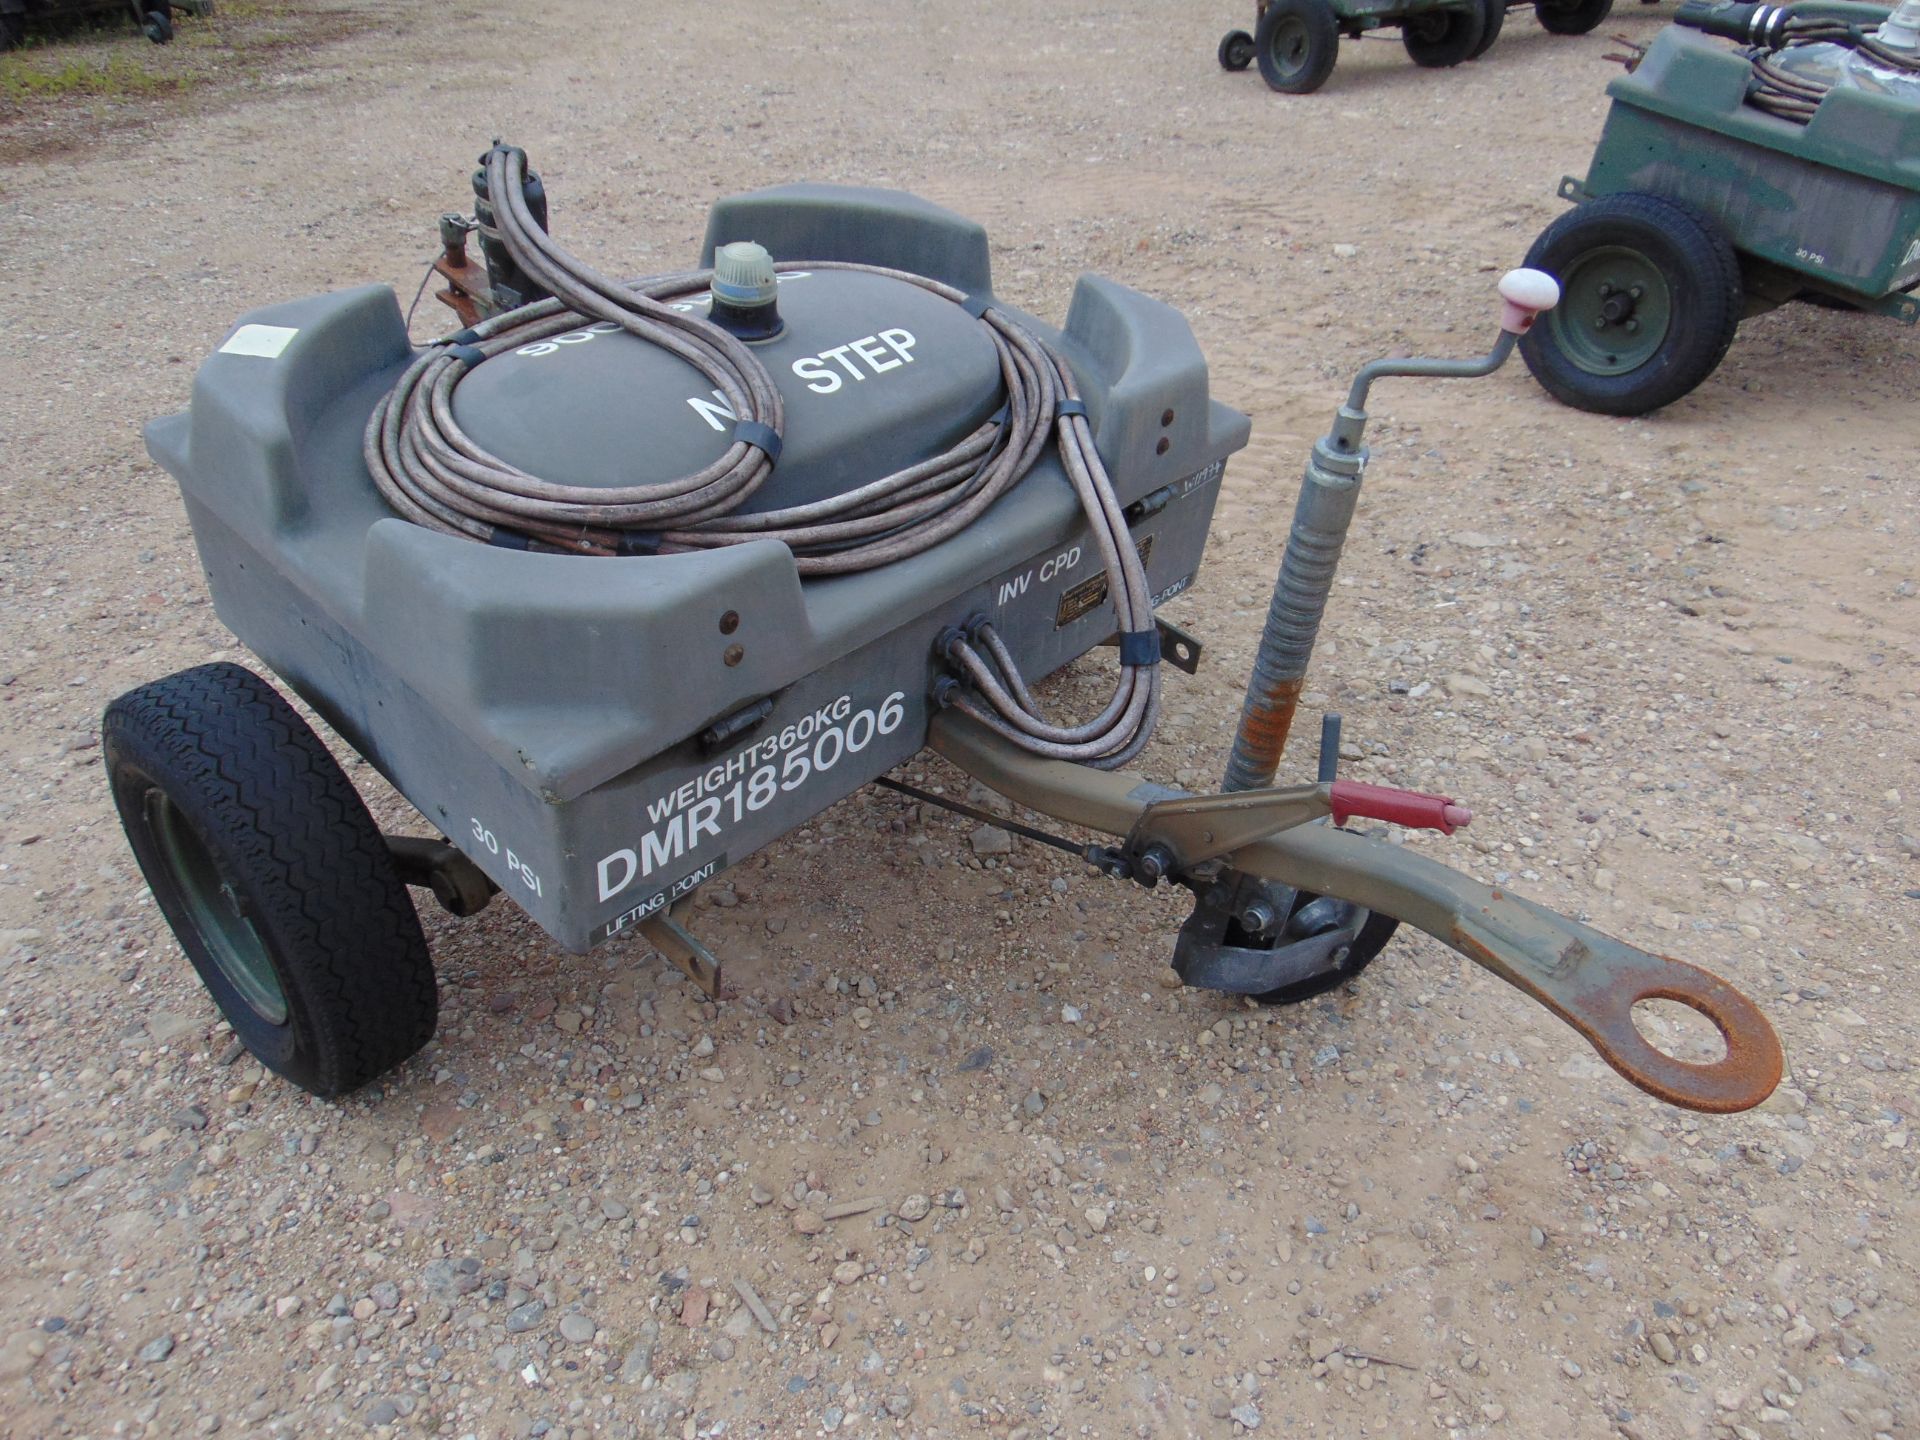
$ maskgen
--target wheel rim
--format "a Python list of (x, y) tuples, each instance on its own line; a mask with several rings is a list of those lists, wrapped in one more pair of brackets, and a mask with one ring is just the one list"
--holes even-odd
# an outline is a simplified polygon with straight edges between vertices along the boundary
[(272, 1025), (285, 1025), (289, 1014), (286, 996), (263, 941), (244, 913), (236, 891), (222, 875), (216, 860), (181, 812), (161, 791), (149, 790), (145, 804), (146, 816), (168, 878), (209, 956), (240, 998), (263, 1020)]
[(1269, 43), (1269, 53), (1277, 72), (1289, 79), (1306, 70), (1310, 46), (1307, 26), (1301, 18), (1287, 15), (1274, 24)]
[(1659, 268), (1640, 252), (1623, 247), (1604, 247), (1583, 254), (1564, 276), (1563, 301), (1549, 314), (1555, 335), (1563, 351), (1584, 371), (1598, 375), (1623, 375), (1641, 367), (1656, 355), (1667, 338), (1672, 316), (1672, 294)]

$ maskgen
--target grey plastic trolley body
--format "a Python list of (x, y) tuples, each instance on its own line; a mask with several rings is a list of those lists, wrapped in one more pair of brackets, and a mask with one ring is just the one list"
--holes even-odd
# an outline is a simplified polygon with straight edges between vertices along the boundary
[[(987, 615), (1030, 676), (1056, 670), (1114, 633), (1103, 570), (1074, 495), (1051, 456), (968, 530), (917, 557), (860, 574), (802, 581), (786, 546), (765, 539), (698, 554), (586, 558), (477, 545), (398, 520), (375, 492), (360, 451), (367, 415), (413, 354), (394, 294), (383, 286), (303, 299), (252, 312), (197, 375), (191, 410), (149, 426), (150, 451), (179, 480), (219, 618), (562, 945), (580, 952), (632, 926), (913, 754), (927, 741), (935, 639), (944, 628)], [(782, 281), (787, 334), (759, 348), (787, 403), (786, 450), (758, 504), (787, 504), (854, 484), (979, 423), (998, 401), (992, 356), (963, 310), (881, 276), (827, 271)], [(1247, 442), (1247, 418), (1209, 398), (1206, 366), (1184, 319), (1166, 306), (1105, 280), (1082, 277), (1058, 341), (1070, 360), (1158, 604), (1194, 582), (1227, 457)], [(461, 389), (462, 419), (495, 453), (565, 481), (608, 485), (672, 469), (726, 441), (712, 394), (695, 370), (622, 334), (592, 330), (485, 362)], [(928, 274), (982, 299), (991, 295), (986, 235), (979, 227), (921, 200), (888, 192), (794, 185), (723, 200), (711, 211), (702, 264), (727, 240), (756, 239), (783, 261), (858, 261)], [(644, 413), (619, 399), (639, 392), (668, 398)], [(548, 415), (547, 427), (516, 430), (520, 415)]]

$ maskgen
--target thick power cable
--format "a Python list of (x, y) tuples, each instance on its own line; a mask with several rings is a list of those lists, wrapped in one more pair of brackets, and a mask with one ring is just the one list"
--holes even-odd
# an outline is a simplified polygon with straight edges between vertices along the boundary
[[(802, 576), (844, 575), (907, 558), (960, 533), (1029, 473), (1050, 438), (1090, 524), (1123, 640), (1121, 673), (1111, 701), (1085, 724), (1057, 725), (1045, 718), (1006, 646), (985, 622), (947, 637), (942, 652), (979, 694), (948, 684), (942, 698), (1011, 741), (1042, 755), (1110, 768), (1125, 764), (1143, 749), (1160, 707), (1157, 635), (1144, 569), (1098, 451), (1069, 367), (1055, 350), (996, 306), (988, 305), (978, 318), (995, 351), (1006, 393), (1006, 407), (947, 451), (824, 500), (747, 514), (737, 511), (769, 478), (783, 423), (781, 394), (757, 356), (736, 336), (671, 302), (704, 292), (712, 271), (689, 272), (637, 282), (613, 281), (562, 249), (542, 228), (527, 205), (525, 156), (498, 145), (486, 158), (487, 185), (499, 233), (516, 264), (553, 297), (494, 317), (427, 349), (376, 407), (366, 431), (365, 456), (376, 485), (397, 512), (415, 523), (472, 540), (581, 555), (628, 555), (695, 551), (766, 538), (786, 543)], [(610, 323), (685, 360), (707, 377), (737, 418), (736, 441), (711, 464), (681, 479), (624, 487), (578, 487), (545, 480), (488, 452), (463, 431), (454, 416), (453, 393), (467, 372), (485, 359), (598, 322)], [(781, 270), (855, 271), (913, 284), (958, 305), (969, 299), (953, 286), (908, 272), (841, 262), (790, 262)]]

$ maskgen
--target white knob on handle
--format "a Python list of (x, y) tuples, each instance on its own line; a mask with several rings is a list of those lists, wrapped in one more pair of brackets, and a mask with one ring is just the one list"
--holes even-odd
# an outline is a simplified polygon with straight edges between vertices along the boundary
[(1503, 311), (1500, 325), (1503, 330), (1517, 336), (1526, 334), (1539, 314), (1554, 307), (1561, 298), (1561, 287), (1553, 277), (1540, 270), (1520, 268), (1507, 272), (1498, 283), (1498, 291), (1503, 301)]

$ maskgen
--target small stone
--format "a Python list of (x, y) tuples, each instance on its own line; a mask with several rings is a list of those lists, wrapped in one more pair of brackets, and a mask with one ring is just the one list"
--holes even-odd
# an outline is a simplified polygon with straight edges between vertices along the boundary
[(652, 1373), (653, 1345), (646, 1341), (641, 1341), (630, 1348), (621, 1366), (619, 1378), (622, 1383), (634, 1385)]
[(539, 1300), (530, 1300), (509, 1312), (505, 1321), (505, 1328), (508, 1334), (519, 1334), (527, 1332), (538, 1325), (545, 1313), (545, 1303)]
[(1561, 1370), (1569, 1379), (1579, 1379), (1584, 1373), (1583, 1368), (1576, 1362), (1570, 1359), (1564, 1359), (1561, 1363)]
[(1003, 857), (1012, 853), (1014, 847), (1012, 834), (997, 826), (982, 824), (971, 834), (969, 842), (974, 854), (982, 858)]
[(1079, 1024), (1083, 1018), (1083, 1012), (1076, 1006), (1069, 1004), (1064, 1004), (1061, 1010), (1061, 1019), (1064, 1024)]
[(832, 1280), (837, 1286), (848, 1286), (857, 1282), (864, 1276), (864, 1267), (860, 1261), (850, 1260), (837, 1265), (832, 1274)]
[(597, 1329), (595, 1322), (589, 1317), (578, 1312), (572, 1312), (563, 1316), (559, 1324), (559, 1330), (563, 1338), (574, 1344), (585, 1345), (592, 1341)]
[(1466, 1174), (1478, 1173), (1479, 1167), (1477, 1160), (1469, 1154), (1461, 1153), (1455, 1156), (1455, 1164), (1457, 1169)]
[(749, 1196), (751, 1203), (757, 1207), (763, 1207), (771, 1203), (774, 1197), (770, 1191), (756, 1183), (750, 1187)]
[(900, 1219), (910, 1222), (917, 1222), (925, 1218), (930, 1213), (931, 1203), (926, 1195), (917, 1193), (907, 1197), (900, 1204), (897, 1214)]
[(1248, 1402), (1231, 1409), (1229, 1413), (1231, 1418), (1249, 1431), (1258, 1429), (1262, 1422), (1261, 1412), (1253, 1403)]
[(580, 1011), (571, 1009), (556, 1010), (553, 1016), (553, 1022), (556, 1028), (568, 1035), (578, 1034), (582, 1027), (584, 1017)]
[(174, 1351), (176, 1342), (170, 1334), (164, 1334), (150, 1341), (137, 1352), (137, 1358), (142, 1362), (151, 1364), (165, 1361)]
[(1089, 1207), (1084, 1212), (1087, 1222), (1096, 1233), (1101, 1233), (1106, 1230), (1109, 1222), (1109, 1215), (1106, 1209), (1098, 1207)]
[(1044, 1112), (1047, 1106), (1047, 1099), (1041, 1091), (1034, 1089), (1028, 1093), (1023, 1102), (1023, 1109), (1030, 1117), (1038, 1117)]
[(1469, 675), (1455, 674), (1445, 677), (1443, 683), (1449, 694), (1456, 697), (1486, 698), (1492, 695), (1492, 688), (1483, 681)]
[(818, 1235), (825, 1230), (825, 1222), (820, 1215), (811, 1210), (803, 1208), (794, 1212), (792, 1219), (793, 1230), (802, 1235)]
[(398, 1406), (391, 1399), (381, 1399), (368, 1408), (366, 1419), (369, 1426), (383, 1426), (392, 1424), (399, 1416)]
[(1671, 1337), (1663, 1332), (1654, 1332), (1649, 1338), (1649, 1346), (1655, 1355), (1665, 1364), (1671, 1366), (1678, 1362), (1678, 1351)]

